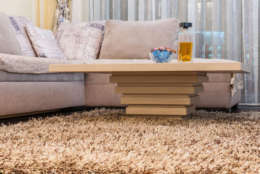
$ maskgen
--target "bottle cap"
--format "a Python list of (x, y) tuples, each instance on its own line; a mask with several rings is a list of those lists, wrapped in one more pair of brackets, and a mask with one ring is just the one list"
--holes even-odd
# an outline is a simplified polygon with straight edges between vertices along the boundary
[(182, 24), (181, 22), (179, 26), (182, 28), (187, 29), (191, 27), (192, 27), (192, 23), (188, 22), (182, 22)]

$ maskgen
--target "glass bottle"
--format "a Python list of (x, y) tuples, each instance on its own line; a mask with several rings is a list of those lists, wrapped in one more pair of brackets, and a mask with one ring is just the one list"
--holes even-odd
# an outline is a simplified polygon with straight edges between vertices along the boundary
[(179, 34), (178, 43), (178, 61), (187, 62), (191, 61), (192, 59), (193, 46), (192, 39), (192, 33), (188, 30), (192, 27), (192, 23), (184, 22), (182, 23), (180, 23), (181, 31)]

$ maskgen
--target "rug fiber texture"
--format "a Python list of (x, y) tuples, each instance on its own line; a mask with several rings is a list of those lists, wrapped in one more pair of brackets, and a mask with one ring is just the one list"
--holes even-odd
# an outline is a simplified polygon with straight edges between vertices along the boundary
[(45, 173), (52, 174), (56, 173), (109, 174), (193, 174), (199, 173), (206, 174), (216, 173), (237, 174), (260, 174), (260, 112), (255, 112), (227, 113), (199, 111), (191, 118), (179, 121), (169, 118), (143, 117), (135, 117), (125, 116), (122, 110), (99, 109), (87, 112), (79, 113), (74, 113), (68, 116), (57, 115), (57, 116), (45, 118), (36, 118), (26, 121), (0, 126), (0, 173)]

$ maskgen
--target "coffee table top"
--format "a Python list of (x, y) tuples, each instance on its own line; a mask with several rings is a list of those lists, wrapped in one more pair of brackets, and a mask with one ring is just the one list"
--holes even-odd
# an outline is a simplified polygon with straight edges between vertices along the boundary
[(98, 73), (133, 72), (235, 72), (239, 73), (248, 72), (247, 68), (243, 66), (243, 64), (239, 62), (235, 61), (219, 59), (205, 59), (195, 58), (190, 62), (185, 62), (185, 63), (174, 60), (169, 63), (155, 63), (150, 60), (141, 60), (135, 59), (131, 60), (111, 59), (101, 59), (90, 61), (86, 63), (82, 64), (54, 64), (50, 65), (49, 70), (51, 72), (75, 72)]

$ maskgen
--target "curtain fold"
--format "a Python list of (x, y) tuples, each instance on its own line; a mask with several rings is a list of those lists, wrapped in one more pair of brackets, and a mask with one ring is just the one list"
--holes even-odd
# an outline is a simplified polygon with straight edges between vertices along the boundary
[(55, 16), (57, 3), (56, 0), (37, 0), (36, 5), (37, 12), (36, 19), (36, 25), (42, 28), (52, 30), (54, 26), (55, 20)]
[(86, 21), (114, 19), (131, 20), (152, 20), (164, 18), (175, 17), (182, 21), (190, 21), (194, 24), (192, 29), (196, 36), (194, 40), (195, 45), (194, 54), (196, 57), (228, 59), (241, 61), (249, 67), (252, 72), (243, 76), (245, 89), (242, 93), (243, 99), (242, 103), (260, 104), (260, 86), (259, 75), (260, 71), (259, 67), (260, 45), (259, 27), (260, 13), (260, 0), (174, 0), (74, 0), (82, 3), (84, 13), (82, 19), (86, 19)]
[(72, 12), (71, 14), (72, 6), (72, 0), (56, 0), (56, 14), (53, 27), (53, 30), (56, 31), (60, 24), (63, 23), (68, 23), (72, 21)]
[(72, 0), (36, 0), (36, 7), (37, 11), (36, 18), (36, 25), (40, 27), (46, 29), (53, 30), (55, 31), (61, 23), (66, 22), (70, 22), (72, 19), (71, 8), (72, 10)]

